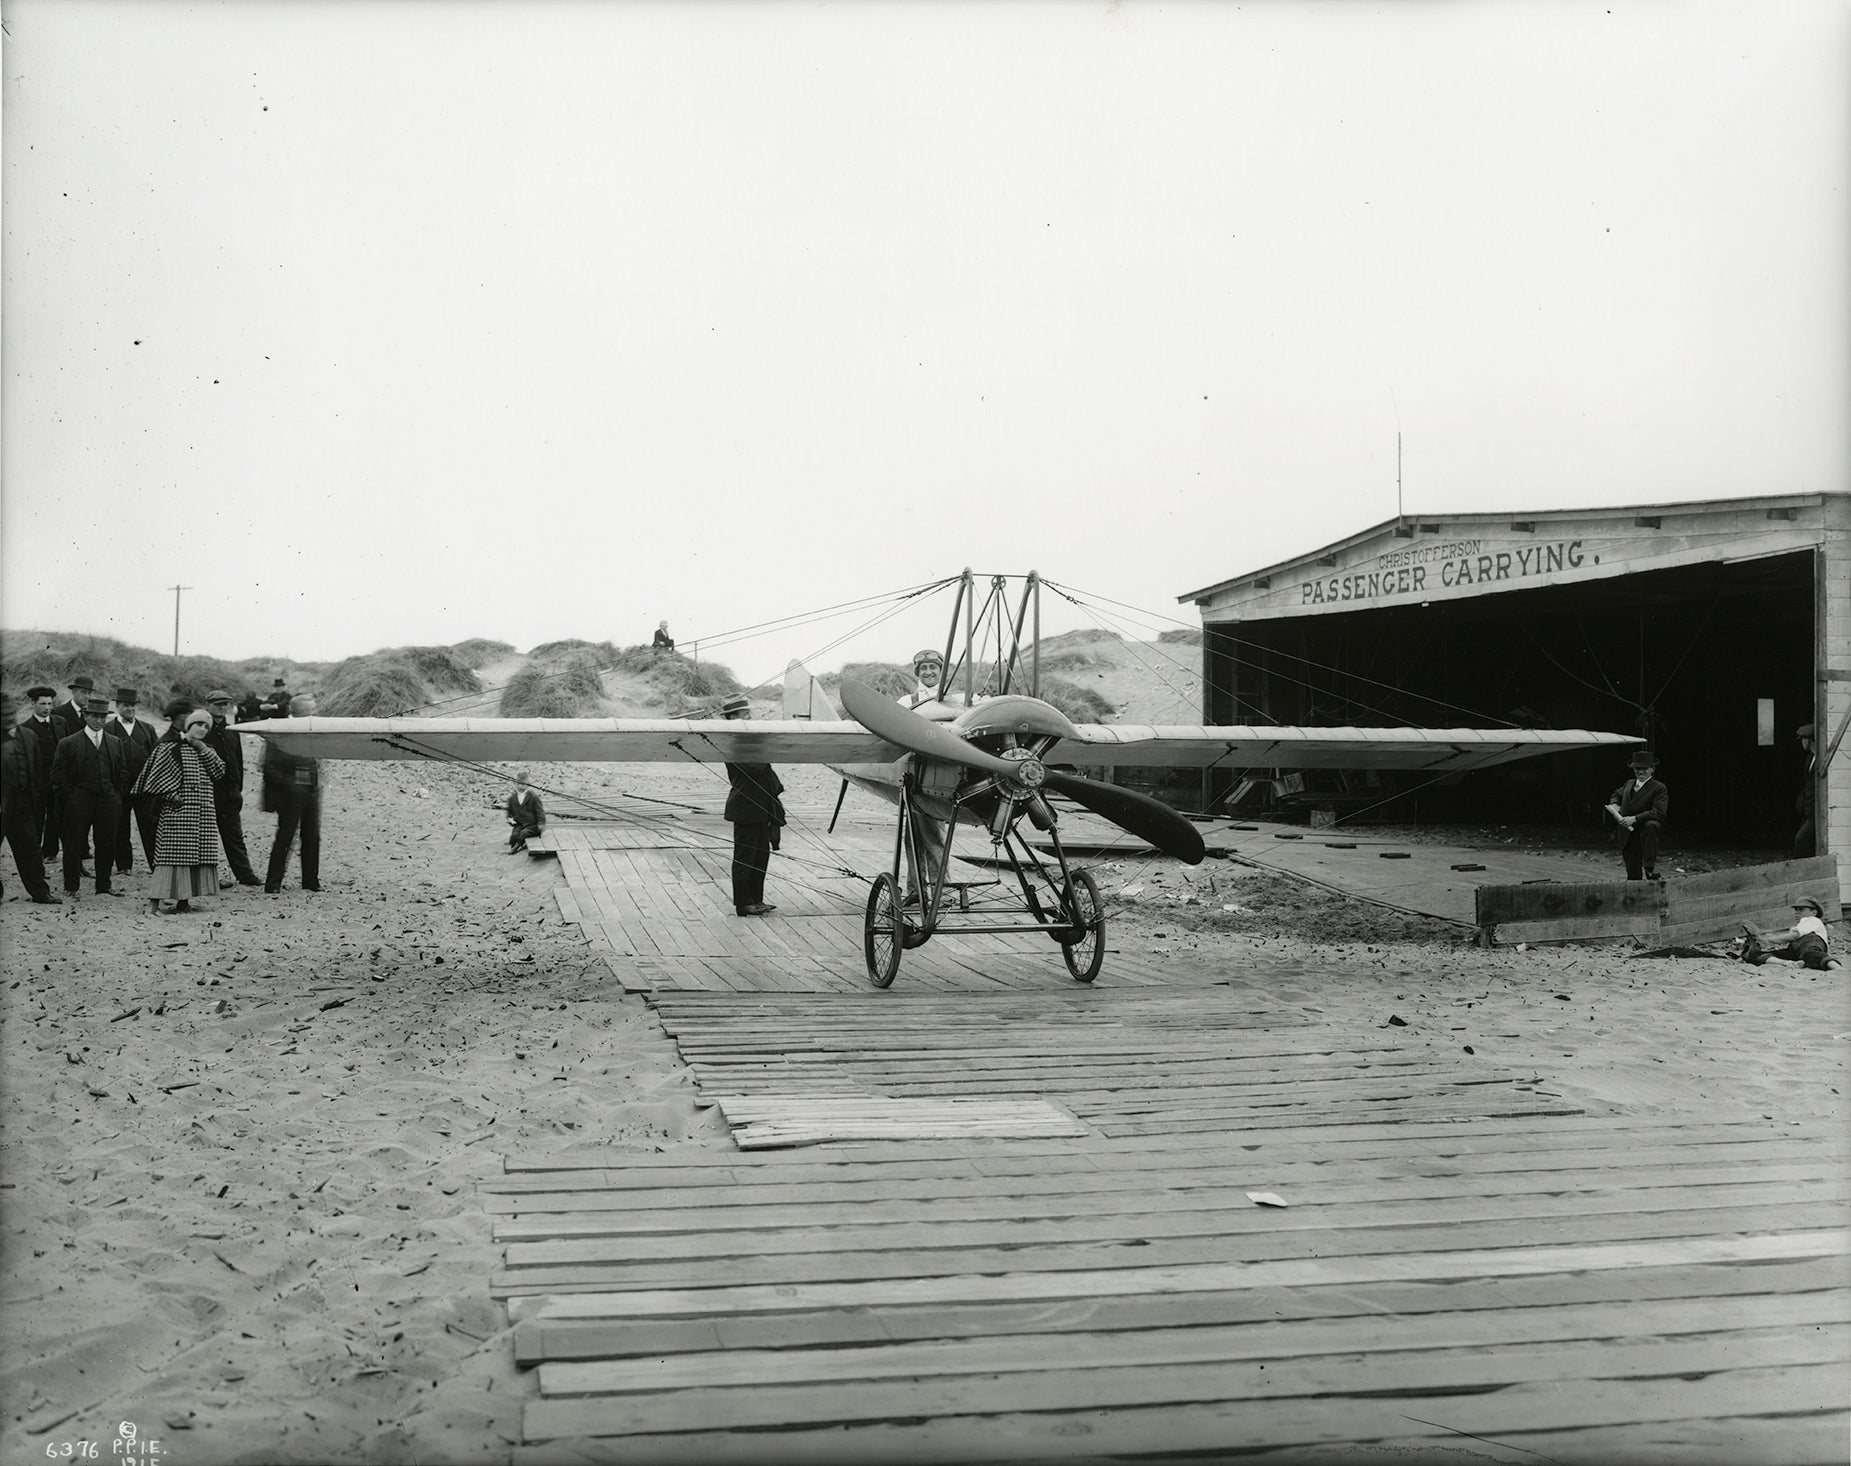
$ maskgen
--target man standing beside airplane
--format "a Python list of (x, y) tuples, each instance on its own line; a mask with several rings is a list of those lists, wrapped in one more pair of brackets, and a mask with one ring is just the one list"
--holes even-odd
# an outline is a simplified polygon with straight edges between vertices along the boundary
[[(734, 826), (734, 845), (731, 872), (736, 915), (764, 916), (778, 908), (764, 901), (764, 889), (771, 851), (779, 845), (779, 829), (785, 822), (785, 813), (779, 796), (783, 791), (782, 783), (769, 763), (728, 763), (724, 764), (731, 787), (724, 809), (724, 818)], [(727, 697), (721, 710), (728, 721), (750, 719), (750, 701), (745, 695)]]

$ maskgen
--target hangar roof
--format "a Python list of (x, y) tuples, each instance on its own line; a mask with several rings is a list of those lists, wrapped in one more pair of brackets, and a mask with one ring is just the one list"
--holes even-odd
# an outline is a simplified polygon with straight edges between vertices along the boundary
[(1179, 596), (1179, 601), (1196, 603), (1205, 622), (1299, 616), (1464, 598), (1538, 586), (1593, 580), (1696, 563), (1752, 560), (1814, 548), (1824, 543), (1828, 518), (1842, 529), (1851, 519), (1851, 495), (1813, 493), (1628, 507), (1408, 516), (1383, 522), (1319, 550)]

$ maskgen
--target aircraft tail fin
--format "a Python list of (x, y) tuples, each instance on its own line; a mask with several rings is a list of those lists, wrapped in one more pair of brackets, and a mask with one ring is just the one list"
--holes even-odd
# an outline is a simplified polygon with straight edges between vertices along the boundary
[(827, 692), (801, 661), (793, 659), (789, 664), (784, 675), (782, 698), (782, 717), (787, 720), (840, 721), (841, 714)]

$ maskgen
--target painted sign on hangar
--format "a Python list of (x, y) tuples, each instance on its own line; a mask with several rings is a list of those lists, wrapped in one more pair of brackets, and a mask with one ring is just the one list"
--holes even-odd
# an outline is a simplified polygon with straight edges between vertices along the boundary
[(1197, 595), (1205, 619), (1261, 619), (1363, 610), (1390, 605), (1439, 601), (1616, 576), (1707, 561), (1754, 558), (1808, 548), (1818, 542), (1817, 531), (1799, 525), (1755, 526), (1760, 532), (1744, 538), (1742, 525), (1721, 516), (1691, 516), (1684, 524), (1647, 524), (1627, 517), (1588, 515), (1523, 522), (1407, 524), (1399, 532), (1392, 522), (1332, 550)]

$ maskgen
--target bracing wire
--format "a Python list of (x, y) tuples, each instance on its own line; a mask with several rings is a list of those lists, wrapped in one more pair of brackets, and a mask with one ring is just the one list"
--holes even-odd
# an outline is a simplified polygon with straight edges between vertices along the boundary
[[(958, 577), (948, 577), (892, 591), (862, 597), (809, 611), (802, 612), (701, 638), (685, 638), (687, 644), (707, 648), (734, 643), (778, 630), (786, 630), (870, 606), (894, 603), (890, 610), (867, 624), (876, 624), (888, 614), (895, 614), (909, 602), (955, 583)], [(505, 683), (445, 698), (437, 699), (405, 709), (401, 715), (409, 715), (481, 698), (484, 694), (505, 690)], [(562, 671), (544, 674), (543, 680), (551, 681), (568, 674)], [(865, 626), (846, 635), (858, 634)]]

